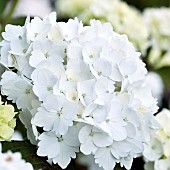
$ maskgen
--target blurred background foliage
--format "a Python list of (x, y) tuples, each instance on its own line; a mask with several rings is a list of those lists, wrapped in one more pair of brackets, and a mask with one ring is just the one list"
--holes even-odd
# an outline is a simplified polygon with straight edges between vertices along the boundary
[(136, 7), (141, 10), (142, 10), (147, 7), (154, 7), (169, 6), (170, 4), (170, 0), (125, 0), (127, 3)]
[[(22, 17), (12, 18), (13, 12), (14, 12), (16, 7), (20, 0), (0, 0), (0, 18), (1, 32), (3, 31), (6, 24), (9, 23), (15, 24), (18, 25), (23, 25), (24, 23), (25, 17)], [(127, 3), (133, 6), (134, 6), (140, 10), (142, 10), (147, 7), (157, 7), (166, 6), (170, 6), (170, 0), (125, 0)], [(51, 6), (55, 11), (55, 5), (54, 5), (56, 0), (48, 0), (46, 1), (50, 1)], [(10, 8), (7, 9), (7, 6), (10, 2), (11, 4)]]

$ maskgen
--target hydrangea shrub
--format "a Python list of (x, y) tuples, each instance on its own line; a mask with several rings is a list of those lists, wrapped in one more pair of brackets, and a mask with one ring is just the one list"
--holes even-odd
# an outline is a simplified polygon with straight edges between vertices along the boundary
[(34, 144), (38, 146), (37, 153), (38, 156), (47, 156), (54, 164), (58, 164), (61, 168), (66, 169), (72, 158), (76, 159), (76, 153), (80, 152), (86, 155), (93, 155), (96, 164), (106, 170), (114, 169), (116, 162), (128, 169), (130, 169), (134, 158), (143, 153), (144, 144), (150, 140), (151, 133), (158, 127), (153, 115), (157, 110), (157, 101), (151, 96), (151, 91), (145, 84), (145, 79), (147, 72), (145, 65), (140, 58), (140, 53), (135, 51), (133, 44), (129, 41), (126, 35), (121, 35), (113, 31), (110, 23), (102, 23), (96, 20), (91, 20), (91, 26), (84, 26), (77, 18), (68, 20), (68, 22), (56, 22), (56, 13), (52, 13), (42, 19), (36, 17), (31, 20), (28, 17), (24, 26), (7, 25), (4, 33), (2, 35), (4, 40), (0, 43), (1, 49), (1, 63), (9, 69), (2, 74), (1, 87), (2, 94), (17, 105), (18, 109), (21, 109), (20, 115), (20, 119), (27, 129), (28, 139)]

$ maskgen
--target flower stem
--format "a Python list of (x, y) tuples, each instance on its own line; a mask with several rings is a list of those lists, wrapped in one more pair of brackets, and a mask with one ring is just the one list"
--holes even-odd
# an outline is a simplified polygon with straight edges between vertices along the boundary
[(3, 20), (1, 32), (2, 31), (6, 30), (5, 29), (6, 24), (10, 22), (8, 21), (10, 21), (16, 7), (19, 0), (12, 0), (11, 5), (9, 11), (6, 15), (5, 17), (4, 15), (4, 20)]

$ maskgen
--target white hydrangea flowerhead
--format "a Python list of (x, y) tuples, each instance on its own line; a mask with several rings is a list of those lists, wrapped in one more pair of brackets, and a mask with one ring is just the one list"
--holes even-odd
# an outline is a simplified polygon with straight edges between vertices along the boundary
[(151, 47), (152, 47), (151, 51), (149, 55), (149, 60), (154, 67), (158, 68), (166, 66), (170, 66), (169, 54), (170, 38), (170, 29), (169, 31), (170, 23), (169, 24), (170, 16), (170, 8), (168, 7), (163, 7), (159, 8), (149, 8), (145, 9), (144, 14), (143, 12), (143, 17), (146, 24), (147, 25), (150, 36), (151, 42)]
[(169, 26), (170, 28), (170, 23), (168, 22), (170, 18), (170, 8), (166, 7), (161, 7), (163, 8), (149, 8), (145, 9), (143, 16), (146, 23), (149, 29), (151, 35), (152, 45), (156, 48), (160, 49), (161, 50), (167, 50), (169, 49), (170, 39), (170, 33)]
[[(107, 23), (102, 24), (99, 20), (91, 20), (91, 26), (84, 26), (77, 18), (71, 19), (67, 22), (56, 22), (56, 14), (52, 13), (43, 19), (36, 17), (30, 21), (27, 21), (23, 27), (6, 26), (17, 30), (14, 35), (7, 31), (3, 33), (4, 40), (1, 43), (1, 62), (10, 69), (2, 75), (1, 88), (3, 94), (8, 96), (8, 99), (16, 103), (17, 107), (21, 109), (20, 118), (27, 129), (27, 134), (31, 143), (38, 145), (37, 155), (42, 156), (46, 156), (55, 164), (65, 169), (72, 159), (76, 158), (76, 153), (81, 152), (86, 155), (93, 155), (95, 161), (101, 169), (108, 170), (114, 169), (116, 162), (130, 170), (133, 159), (143, 152), (143, 143), (147, 143), (150, 139), (150, 135), (157, 126), (153, 115), (158, 109), (156, 100), (152, 96), (151, 91), (145, 84), (145, 79), (147, 72), (145, 65), (140, 58), (140, 53), (136, 52), (132, 44), (128, 40), (127, 36), (118, 34), (112, 30), (111, 24)], [(16, 48), (11, 49), (14, 38), (15, 44), (17, 39), (24, 39), (27, 44), (27, 48), (21, 53), (16, 53)], [(21, 59), (28, 66), (23, 68), (17, 65)], [(14, 72), (10, 68), (13, 67)]]
[[(5, 170), (17, 170), (21, 169), (28, 170), (33, 170), (33, 167), (31, 163), (27, 162), (23, 159), (22, 160), (22, 156), (20, 152), (17, 152), (13, 153), (10, 151), (9, 151), (5, 153), (0, 153), (0, 169)], [(2, 147), (0, 143), (0, 148)]]
[(146, 162), (145, 165), (145, 169), (148, 170), (151, 164), (153, 168), (151, 169), (156, 170), (166, 170), (170, 168), (170, 161), (169, 163), (170, 157), (170, 111), (166, 109), (163, 109), (161, 112), (156, 115), (156, 119), (157, 121), (160, 125), (160, 129), (155, 132), (152, 136), (151, 141), (150, 143), (145, 145), (145, 148), (143, 154)]
[[(89, 24), (90, 20), (94, 18), (98, 19), (105, 22), (110, 22), (112, 25), (115, 31), (121, 34), (126, 34), (131, 42), (133, 42), (134, 45), (137, 50), (141, 51), (144, 56), (146, 53), (146, 51), (149, 46), (150, 45), (148, 40), (149, 34), (147, 27), (142, 18), (141, 14), (138, 10), (133, 7), (132, 7), (125, 2), (118, 0), (91, 0), (90, 2), (86, 0), (79, 1), (77, 0), (58, 0), (56, 4), (57, 10), (61, 16), (62, 17), (73, 17), (78, 16), (78, 18), (82, 20), (87, 24)], [(67, 9), (69, 10), (64, 10)]]

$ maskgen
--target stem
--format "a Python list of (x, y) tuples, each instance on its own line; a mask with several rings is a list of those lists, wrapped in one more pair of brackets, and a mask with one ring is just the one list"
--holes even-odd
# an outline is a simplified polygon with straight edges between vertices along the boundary
[(16, 7), (19, 0), (12, 0), (10, 9), (6, 16), (4, 16), (5, 20), (3, 20), (1, 32), (2, 31), (6, 30), (5, 29), (6, 24), (9, 23), (10, 20), (14, 12)]

